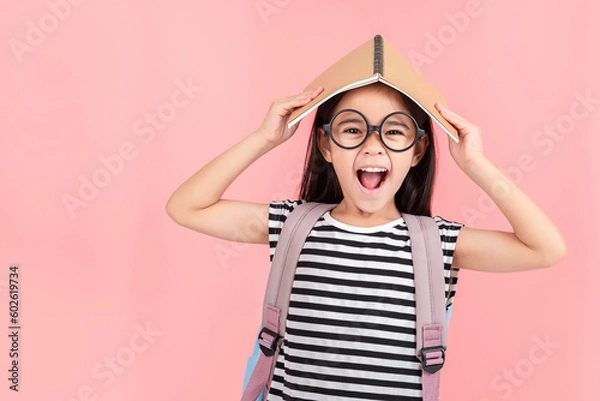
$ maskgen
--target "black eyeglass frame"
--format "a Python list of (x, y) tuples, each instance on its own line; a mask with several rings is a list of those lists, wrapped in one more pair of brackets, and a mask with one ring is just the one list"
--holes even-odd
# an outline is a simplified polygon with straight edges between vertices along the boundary
[[(419, 126), (414, 117), (407, 113), (399, 111), (393, 112), (387, 115), (382, 121), (380, 125), (370, 125), (366, 117), (360, 111), (353, 109), (343, 109), (334, 114), (334, 115), (329, 123), (323, 125), (322, 128), (329, 136), (338, 147), (349, 150), (358, 148), (364, 144), (372, 131), (377, 131), (379, 135), (382, 144), (391, 151), (396, 152), (403, 152), (408, 150), (414, 146), (420, 138), (421, 138), (425, 135), (425, 131)], [(360, 115), (366, 123), (367, 129), (365, 137), (359, 144), (350, 147), (342, 145), (336, 141), (332, 133), (331, 126), (336, 117), (343, 112), (354, 112)], [(387, 145), (383, 138), (382, 127), (388, 118), (397, 114), (401, 114), (410, 118), (413, 122), (417, 130), (417, 132), (413, 141), (409, 146), (401, 150), (393, 149)]]

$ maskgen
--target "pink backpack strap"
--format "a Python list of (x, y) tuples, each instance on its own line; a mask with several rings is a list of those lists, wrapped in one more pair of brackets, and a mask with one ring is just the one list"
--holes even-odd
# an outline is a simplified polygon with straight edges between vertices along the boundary
[(263, 305), (262, 329), (259, 334), (258, 341), (261, 351), (259, 358), (241, 398), (242, 401), (254, 401), (265, 391), (265, 397), (269, 389), (279, 349), (283, 340), (293, 280), (300, 253), (306, 238), (317, 221), (324, 213), (334, 208), (336, 204), (304, 203), (295, 207), (285, 221), (277, 244), (273, 258)]
[(440, 370), (444, 363), (447, 344), (447, 324), (446, 320), (444, 268), (439, 229), (433, 218), (426, 216), (418, 216), (403, 214), (409, 231), (414, 272), (416, 307), (417, 318), (416, 325), (416, 340), (417, 344), (416, 355), (422, 365), (422, 379), (423, 401), (438, 401), (439, 397), (440, 377)]

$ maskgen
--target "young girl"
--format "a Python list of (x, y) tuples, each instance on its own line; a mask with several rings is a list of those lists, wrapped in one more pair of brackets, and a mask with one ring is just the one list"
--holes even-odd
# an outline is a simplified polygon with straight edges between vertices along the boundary
[[(239, 174), (261, 156), (292, 136), (298, 127), (287, 128), (288, 115), (296, 108), (305, 105), (321, 93), (322, 88), (273, 102), (261, 127), (198, 171), (176, 190), (167, 203), (167, 212), (178, 224), (218, 238), (270, 245), (271, 259), (283, 224), (290, 213), (300, 202), (311, 201), (339, 204), (318, 221), (309, 235), (302, 251), (294, 279), (284, 341), (278, 356), (268, 400), (420, 400), (422, 396), (420, 363), (416, 357), (414, 284), (408, 232), (401, 213), (429, 215), (436, 160), (431, 120), (423, 110), (400, 92), (378, 82), (337, 95), (318, 108), (312, 130), (299, 200), (260, 204), (223, 199), (223, 193)], [(438, 112), (458, 131), (460, 142), (449, 141), (449, 150), (457, 165), (490, 196), (511, 224), (514, 232), (473, 229), (435, 216), (440, 231), (445, 265), (447, 308), (452, 304), (459, 268), (493, 272), (521, 271), (551, 266), (565, 255), (566, 247), (560, 233), (546, 215), (484, 156), (479, 128), (437, 103)], [(244, 230), (251, 219), (253, 231)]]

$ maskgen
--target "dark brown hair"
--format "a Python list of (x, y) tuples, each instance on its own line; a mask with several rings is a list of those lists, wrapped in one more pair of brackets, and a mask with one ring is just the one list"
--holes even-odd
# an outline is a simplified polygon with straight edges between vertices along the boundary
[[(417, 165), (411, 168), (401, 186), (395, 195), (395, 203), (398, 211), (418, 215), (424, 215), (431, 216), (431, 201), (436, 169), (436, 155), (431, 120), (425, 111), (405, 95), (394, 90), (422, 129), (424, 129), (429, 139), (429, 143), (422, 158)], [(317, 110), (308, 144), (304, 170), (300, 191), (300, 198), (310, 202), (333, 203), (340, 203), (343, 198), (342, 190), (332, 165), (325, 160), (318, 146), (319, 128), (330, 121), (336, 107), (347, 92), (344, 92), (333, 97), (321, 105)]]

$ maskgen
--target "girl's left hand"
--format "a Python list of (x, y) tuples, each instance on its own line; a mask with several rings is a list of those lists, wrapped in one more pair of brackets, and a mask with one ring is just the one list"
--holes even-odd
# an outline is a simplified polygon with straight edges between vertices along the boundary
[(460, 168), (465, 172), (472, 163), (484, 158), (482, 141), (480, 128), (439, 103), (436, 103), (435, 106), (442, 116), (457, 130), (459, 142), (457, 144), (453, 139), (449, 138), (449, 148), (451, 155)]

